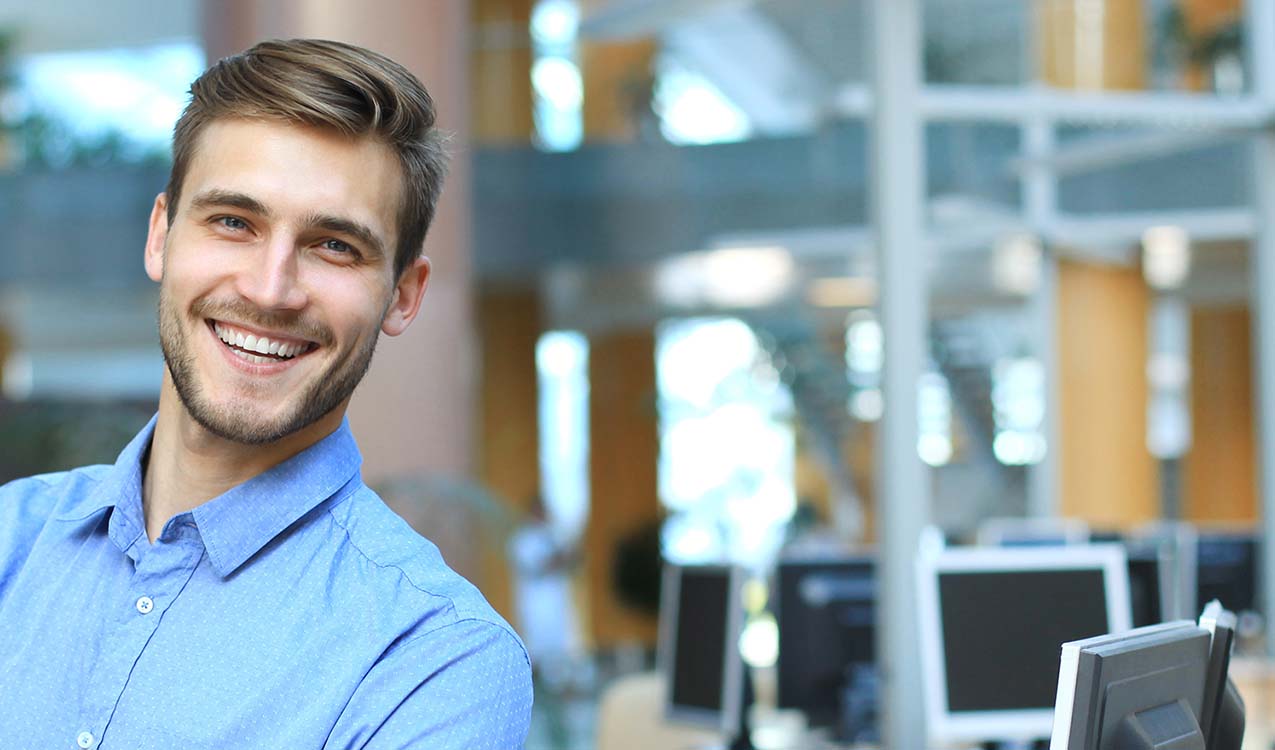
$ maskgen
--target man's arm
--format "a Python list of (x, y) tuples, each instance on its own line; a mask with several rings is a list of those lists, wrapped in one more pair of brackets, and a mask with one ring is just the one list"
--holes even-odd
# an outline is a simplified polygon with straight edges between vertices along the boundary
[(517, 750), (524, 745), (530, 721), (532, 698), (531, 670), (525, 648), (508, 630), (488, 621), (463, 620), (416, 637), (394, 648), (368, 673), (346, 707), (325, 747), (334, 750), (400, 750), (406, 748), (428, 748), (432, 750)]

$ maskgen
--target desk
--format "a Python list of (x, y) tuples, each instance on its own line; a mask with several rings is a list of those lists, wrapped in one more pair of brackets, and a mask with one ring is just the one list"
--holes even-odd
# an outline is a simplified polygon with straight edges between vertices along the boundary
[(1265, 658), (1253, 657), (1234, 657), (1231, 663), (1229, 673), (1245, 703), (1246, 723), (1243, 750), (1270, 750), (1275, 742), (1275, 662)]

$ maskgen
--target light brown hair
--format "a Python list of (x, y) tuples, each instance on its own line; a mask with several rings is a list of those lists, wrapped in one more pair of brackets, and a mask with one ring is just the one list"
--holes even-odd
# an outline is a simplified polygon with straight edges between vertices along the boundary
[(265, 41), (240, 54), (224, 58), (203, 73), (191, 86), (191, 99), (174, 128), (173, 164), (167, 189), (169, 225), (174, 220), (183, 182), (204, 127), (217, 119), (232, 118), (271, 120), (330, 129), (352, 138), (374, 137), (388, 146), (399, 160), (402, 176), (401, 204), (397, 212), (397, 245), (393, 264), (396, 279), (413, 261), (420, 252), (435, 211), (446, 168), (443, 134), (436, 128), (433, 100), (419, 80), (401, 65), (380, 54), (356, 46), (328, 40), (301, 39)]

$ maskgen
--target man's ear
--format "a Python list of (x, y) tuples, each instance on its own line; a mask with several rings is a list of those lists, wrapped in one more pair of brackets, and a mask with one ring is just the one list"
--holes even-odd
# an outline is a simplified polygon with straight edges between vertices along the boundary
[(167, 209), (167, 198), (165, 193), (161, 193), (156, 196), (150, 217), (147, 237), (144, 254), (144, 263), (147, 274), (153, 281), (159, 282), (162, 278), (163, 273), (164, 253), (168, 228)]
[(404, 332), (419, 311), (422, 298), (428, 284), (431, 268), (429, 259), (420, 255), (401, 275), (396, 285), (393, 298), (382, 321), (382, 331), (387, 335), (396, 336)]

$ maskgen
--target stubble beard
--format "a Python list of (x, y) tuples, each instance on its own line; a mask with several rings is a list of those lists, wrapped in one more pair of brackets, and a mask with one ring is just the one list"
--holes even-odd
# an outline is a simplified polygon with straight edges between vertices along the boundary
[[(208, 432), (221, 438), (245, 445), (264, 445), (278, 441), (313, 424), (344, 402), (353, 392), (368, 370), (379, 337), (375, 331), (344, 362), (338, 361), (311, 380), (301, 393), (291, 396), (293, 404), (283, 415), (273, 420), (264, 418), (247, 403), (214, 404), (209, 401), (197, 376), (194, 356), (186, 333), (181, 324), (180, 316), (162, 283), (158, 311), (158, 325), (161, 348), (175, 390), (187, 413)], [(265, 317), (241, 303), (217, 306), (205, 302), (194, 305), (190, 314), (196, 325), (202, 325), (205, 318), (218, 316), (200, 314), (215, 309), (233, 309), (239, 319), (260, 321)]]

